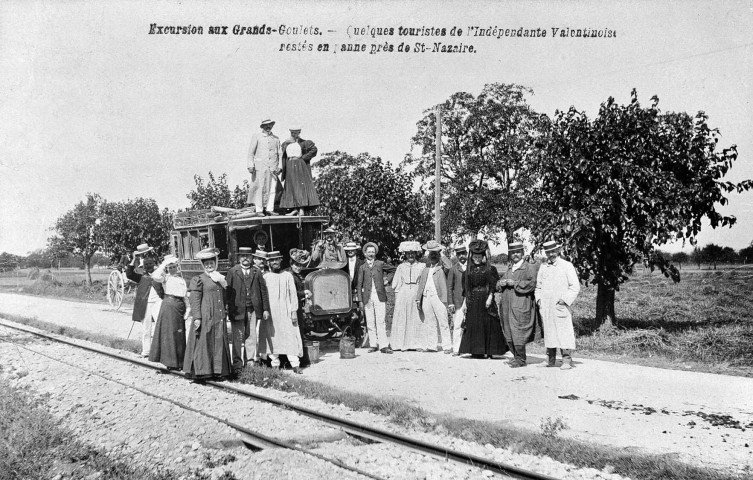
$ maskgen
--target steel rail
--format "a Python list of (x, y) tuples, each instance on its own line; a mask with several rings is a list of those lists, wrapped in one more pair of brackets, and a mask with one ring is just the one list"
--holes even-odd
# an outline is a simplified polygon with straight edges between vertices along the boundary
[(149, 397), (161, 400), (188, 411), (208, 418), (242, 433), (247, 437), (240, 439), (243, 443), (259, 449), (276, 448), (282, 448), (297, 451), (304, 454), (309, 455), (332, 464), (338, 467), (375, 480), (385, 480), (384, 478), (370, 473), (356, 467), (351, 466), (338, 459), (325, 456), (273, 437), (268, 436), (256, 431), (196, 408), (190, 406), (181, 402), (110, 377), (37, 351), (8, 339), (0, 339), (1, 340), (12, 344), (16, 347), (47, 358), (54, 361), (99, 377), (105, 380), (133, 390)]
[[(278, 406), (338, 427), (350, 434), (367, 438), (399, 445), (408, 449), (439, 458), (487, 470), (521, 480), (559, 480), (553, 477), (481, 457), (473, 454), (458, 451), (371, 426), (361, 424), (281, 400), (245, 390), (226, 383), (207, 380), (203, 384), (235, 393), (242, 396)], [(184, 377), (183, 372), (174, 371), (137, 359), (127, 357), (93, 347), (79, 344), (58, 336), (36, 332), (17, 325), (10, 325), (5, 321), (0, 320), (0, 325), (63, 343), (152, 369)]]

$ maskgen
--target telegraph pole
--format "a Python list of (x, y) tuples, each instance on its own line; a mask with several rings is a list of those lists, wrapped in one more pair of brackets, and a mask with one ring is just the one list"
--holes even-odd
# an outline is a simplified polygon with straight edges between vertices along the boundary
[(440, 188), (441, 184), (440, 180), (441, 176), (441, 155), (442, 147), (441, 136), (442, 129), (441, 122), (442, 116), (441, 105), (438, 105), (436, 109), (436, 138), (435, 142), (436, 146), (435, 159), (435, 238), (437, 242), (441, 242), (441, 227), (440, 204), (441, 195)]

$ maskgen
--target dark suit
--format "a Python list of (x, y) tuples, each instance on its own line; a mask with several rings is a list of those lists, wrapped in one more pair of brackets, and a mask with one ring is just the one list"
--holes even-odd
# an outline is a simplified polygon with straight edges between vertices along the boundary
[(230, 269), (226, 275), (227, 287), (228, 316), (231, 321), (232, 337), (233, 370), (240, 370), (245, 362), (242, 353), (242, 343), (248, 339), (247, 354), (250, 358), (255, 359), (257, 350), (257, 344), (256, 327), (257, 319), (261, 317), (264, 311), (270, 311), (268, 293), (261, 271), (250, 266), (248, 276), (244, 275), (241, 265), (236, 265)]
[(154, 282), (149, 274), (140, 274), (135, 272), (135, 266), (130, 264), (126, 266), (126, 277), (130, 280), (138, 284), (137, 286), (132, 317), (132, 321), (137, 322), (142, 322), (146, 314), (148, 299), (149, 301), (150, 291), (153, 286), (158, 287), (154, 289), (161, 298), (164, 296), (161, 286), (158, 282)]
[[(354, 272), (351, 278), (351, 286), (352, 290), (356, 290), (357, 286), (358, 276), (361, 266), (365, 261), (357, 256), (356, 257)], [(349, 265), (350, 257), (346, 257), (346, 265), (341, 269), (350, 275)]]
[(447, 284), (448, 288), (448, 305), (454, 305), (456, 310), (461, 308), (465, 298), (465, 293), (463, 288), (464, 282), (465, 271), (461, 271), (459, 267), (459, 263), (455, 263), (449, 271)]

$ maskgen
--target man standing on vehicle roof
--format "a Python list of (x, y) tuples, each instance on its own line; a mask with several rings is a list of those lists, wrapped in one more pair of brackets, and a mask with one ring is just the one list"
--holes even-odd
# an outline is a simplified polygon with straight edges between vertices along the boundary
[(254, 204), (257, 216), (270, 215), (279, 215), (274, 211), (275, 203), (279, 204), (282, 193), (278, 176), (281, 171), (280, 166), (280, 161), (282, 153), (280, 139), (271, 132), (275, 122), (270, 119), (265, 119), (261, 123), (262, 132), (255, 133), (252, 137), (247, 160), (247, 168), (252, 177), (247, 199), (247, 205)]
[[(158, 315), (161, 304), (161, 293), (153, 287), (153, 281), (151, 275), (155, 268), (155, 259), (146, 255), (154, 250), (145, 243), (137, 247), (130, 262), (126, 267), (126, 278), (138, 284), (136, 294), (132, 316), (132, 321), (142, 323), (142, 357), (149, 357), (154, 324)], [(144, 274), (135, 273), (136, 261), (140, 255), (143, 261)]]
[(232, 267), (226, 274), (227, 290), (228, 314), (231, 324), (233, 373), (237, 375), (242, 369), (246, 360), (242, 354), (242, 346), (245, 341), (247, 357), (256, 363), (258, 362), (257, 347), (257, 318), (269, 319), (270, 311), (267, 289), (262, 272), (252, 267), (251, 263), (252, 249), (247, 247), (238, 248), (239, 264)]

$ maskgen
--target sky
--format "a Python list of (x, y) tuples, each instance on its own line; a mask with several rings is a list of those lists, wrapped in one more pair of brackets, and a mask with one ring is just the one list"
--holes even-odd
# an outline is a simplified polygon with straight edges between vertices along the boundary
[[(265, 117), (276, 120), (275, 133), (285, 140), (289, 127), (299, 124), (303, 138), (314, 140), (321, 153), (338, 150), (354, 154), (365, 152), (397, 163), (411, 150), (410, 139), (425, 110), (462, 90), (477, 95), (487, 82), (517, 83), (534, 89), (528, 100), (535, 110), (551, 115), (572, 105), (594, 117), (608, 96), (626, 104), (634, 87), (644, 105), (656, 94), (662, 111), (707, 112), (710, 125), (722, 131), (721, 146), (738, 145), (739, 158), (727, 178), (733, 182), (753, 177), (753, 39), (753, 4), (745, 1), (671, 2), (521, 1), (499, 2), (344, 2), (146, 2), (8, 1), (0, 3), (0, 250), (22, 255), (45, 245), (54, 221), (93, 191), (112, 201), (146, 196), (171, 209), (187, 208), (194, 175), (227, 173), (231, 187), (248, 178), (245, 161), (250, 138)], [(717, 209), (738, 219), (733, 229), (704, 229), (697, 238), (701, 246), (711, 242), (739, 249), (753, 242), (753, 192), (731, 195), (729, 204)], [(470, 27), (546, 29), (545, 38), (472, 37), (467, 35)], [(475, 53), (397, 52), (399, 44), (425, 43), (428, 49), (435, 43), (473, 45)], [(552, 35), (552, 28), (584, 28), (617, 32), (612, 38), (564, 38)], [(202, 26), (203, 35), (150, 35), (150, 25)], [(400, 36), (397, 28), (446, 28), (446, 36)], [(233, 35), (233, 26), (267, 26), (275, 32), (263, 35)], [(334, 52), (334, 45), (366, 45), (367, 52)], [(209, 26), (228, 26), (227, 35), (209, 35)], [(394, 52), (368, 53), (386, 42)], [(280, 34), (282, 25), (307, 33)], [(383, 28), (394, 28), (394, 35), (376, 35)], [(329, 44), (330, 52), (317, 52), (319, 44)], [(463, 30), (463, 36), (450, 35), (453, 26)], [(665, 246), (665, 250), (678, 251), (683, 245)]]

